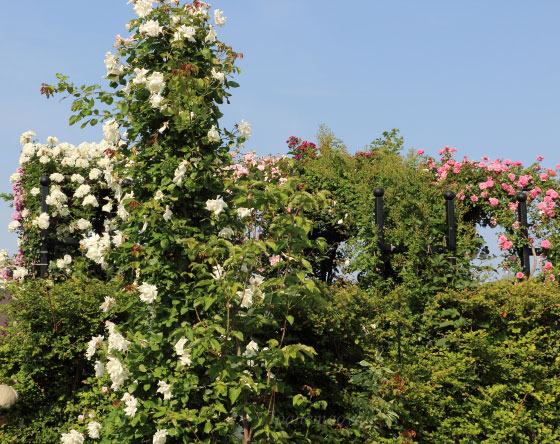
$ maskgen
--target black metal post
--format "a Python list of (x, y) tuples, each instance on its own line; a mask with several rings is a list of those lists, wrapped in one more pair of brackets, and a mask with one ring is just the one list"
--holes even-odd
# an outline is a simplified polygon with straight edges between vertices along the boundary
[(526, 241), (521, 249), (521, 253), (520, 257), (525, 276), (529, 278), (530, 272), (530, 253), (528, 243), (528, 229), (527, 208), (526, 199), (527, 201), (527, 196), (525, 192), (519, 192), (516, 197), (518, 202), (518, 215), (519, 221), (521, 225), (521, 232), (525, 240)]
[[(40, 258), (38, 266), (38, 277), (42, 279), (46, 277), (48, 268), (49, 258), (49, 253), (48, 249), (49, 245), (48, 233), (48, 229), (41, 230), (41, 237), (42, 239), (40, 253)], [(51, 181), (48, 176), (43, 176), (40, 178), (41, 192), (42, 197), (41, 206), (41, 213), (48, 213), (48, 206), (46, 201), (49, 193), (49, 188)]]
[[(455, 224), (454, 207), (454, 203), (455, 193), (449, 190), (444, 192), (444, 197), (446, 201), (446, 219), (447, 229), (446, 244), (448, 251), (456, 252), (456, 231)], [(456, 257), (453, 256), (449, 258), (452, 265), (456, 265)]]

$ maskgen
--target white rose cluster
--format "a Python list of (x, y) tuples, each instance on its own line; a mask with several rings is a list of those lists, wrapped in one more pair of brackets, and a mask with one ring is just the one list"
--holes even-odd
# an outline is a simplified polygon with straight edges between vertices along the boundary
[(176, 185), (180, 186), (187, 171), (188, 160), (183, 160), (178, 166), (175, 171), (173, 181)]
[(111, 245), (111, 240), (109, 234), (105, 232), (102, 237), (98, 233), (94, 233), (89, 237), (83, 237), (79, 244), (86, 250), (86, 257), (100, 265), (105, 265), (105, 256), (109, 250)]
[(126, 406), (124, 410), (125, 415), (130, 417), (134, 417), (137, 411), (137, 407), (138, 401), (134, 396), (127, 392), (126, 392), (121, 399), (121, 401), (125, 403)]
[(84, 442), (84, 435), (79, 432), (76, 430), (72, 429), (69, 433), (63, 434), (61, 436), (61, 443), (64, 444), (83, 444)]
[(112, 356), (108, 356), (108, 361), (106, 365), (106, 369), (112, 382), (111, 388), (114, 390), (119, 390), (123, 384), (129, 377), (129, 372), (122, 364), (118, 359)]

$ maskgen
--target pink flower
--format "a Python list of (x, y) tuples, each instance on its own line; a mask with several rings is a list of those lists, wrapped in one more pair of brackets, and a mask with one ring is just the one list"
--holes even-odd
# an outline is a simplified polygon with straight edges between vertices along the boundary
[(273, 255), (275, 256), (271, 256), (269, 260), (271, 265), (274, 265), (280, 262), (281, 261), (281, 257), (278, 255)]
[(472, 202), (476, 202), (478, 201), (478, 197), (476, 195), (472, 195), (470, 198)]
[(492, 226), (496, 226), (497, 224), (497, 220), (496, 218), (492, 216), (490, 219), (491, 224)]
[(547, 173), (542, 173), (540, 176), (540, 180), (544, 182), (544, 181), (548, 180), (549, 176)]
[(495, 198), (490, 198), (489, 201), (490, 205), (493, 207), (497, 206), (499, 204), (499, 200)]
[(515, 182), (516, 176), (516, 175), (512, 173), (509, 173), (508, 175), (508, 179), (513, 182), (514, 180)]
[(551, 262), (546, 262), (543, 267), (546, 270), (548, 270), (552, 268), (552, 266)]
[(487, 198), (488, 196), (489, 195), (487, 191), (485, 191), (481, 193), (481, 198)]
[(550, 189), (546, 191), (546, 195), (552, 197), (550, 198), (555, 199), (559, 197), (559, 195), (554, 189)]
[(541, 243), (541, 247), (546, 249), (550, 249), (551, 248), (551, 244), (550, 241), (547, 240), (543, 240)]
[(424, 154), (424, 150), (423, 149), (419, 149), (415, 152), (419, 155), (420, 155)]
[(513, 243), (507, 239), (508, 238), (504, 235), (500, 235), (502, 236), (499, 236), (499, 240), (498, 244), (499, 248), (503, 251), (506, 251), (513, 247)]
[(487, 183), (485, 182), (481, 182), (483, 183), (479, 183), (479, 186), (480, 190), (483, 190), (487, 188)]
[(543, 156), (539, 155), (536, 157), (538, 161), (542, 161), (544, 158)]
[(515, 221), (512, 226), (513, 226), (514, 229), (518, 229), (520, 227), (520, 223), (519, 221)]
[(522, 279), (524, 278), (524, 274), (522, 272), (518, 272), (517, 271), (516, 276), (518, 279)]

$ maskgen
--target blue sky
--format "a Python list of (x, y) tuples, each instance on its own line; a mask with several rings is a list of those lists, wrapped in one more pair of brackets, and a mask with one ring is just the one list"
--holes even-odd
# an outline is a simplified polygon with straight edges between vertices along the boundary
[[(532, 163), (538, 153), (545, 157), (544, 165), (553, 167), (560, 159), (560, 93), (559, 82), (560, 2), (549, 0), (534, 2), (507, 0), (456, 2), (437, 0), (357, 0), (350, 2), (307, 0), (217, 0), (211, 5), (222, 10), (228, 19), (226, 26), (218, 29), (220, 39), (245, 56), (241, 63), (240, 88), (233, 91), (232, 104), (225, 108), (224, 127), (244, 119), (253, 125), (253, 135), (248, 146), (261, 154), (286, 152), (285, 140), (293, 135), (314, 141), (319, 124), (327, 124), (352, 152), (360, 150), (384, 131), (399, 127), (408, 148), (422, 148), (432, 156), (444, 145), (453, 146), (471, 159), (486, 155)], [(0, 166), (0, 192), (10, 192), (9, 176), (16, 170), (20, 150), (19, 135), (32, 128), (43, 142), (50, 135), (69, 142), (98, 141), (101, 137), (101, 128), (84, 130), (68, 126), (69, 100), (46, 99), (38, 93), (42, 82), (55, 83), (55, 73), (62, 72), (79, 84), (100, 83), (105, 72), (103, 60), (117, 33), (127, 35), (123, 25), (134, 15), (126, 0), (96, 0), (92, 2), (29, 0), (25, 2), (7, 2), (0, 17), (0, 93), (0, 130), (3, 136), (2, 159)], [(16, 237), (0, 228), (0, 248), (16, 251)], [(0, 226), (8, 227), (11, 211), (5, 203), (0, 206)]]

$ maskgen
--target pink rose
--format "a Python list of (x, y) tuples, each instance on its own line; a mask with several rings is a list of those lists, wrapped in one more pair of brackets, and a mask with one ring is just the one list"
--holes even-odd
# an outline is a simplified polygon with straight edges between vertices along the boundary
[(269, 260), (271, 265), (274, 265), (280, 262), (281, 261), (281, 257), (278, 255), (273, 255), (275, 256), (271, 256)]
[(542, 161), (544, 158), (543, 156), (539, 155), (536, 157), (538, 161)]
[(522, 279), (524, 278), (524, 274), (522, 272), (518, 272), (517, 271), (516, 276), (518, 279)]
[(476, 195), (472, 195), (470, 198), (472, 202), (476, 202), (478, 201), (478, 197)]
[(497, 206), (499, 204), (499, 200), (496, 198), (490, 198), (489, 201), (490, 205), (493, 207)]
[(550, 249), (551, 248), (551, 244), (550, 241), (547, 240), (543, 240), (541, 243), (541, 247), (546, 249)]
[(424, 154), (424, 150), (423, 149), (419, 149), (415, 152), (419, 155), (420, 155)]
[(552, 268), (552, 266), (551, 262), (546, 262), (543, 267), (546, 270), (548, 270)]

